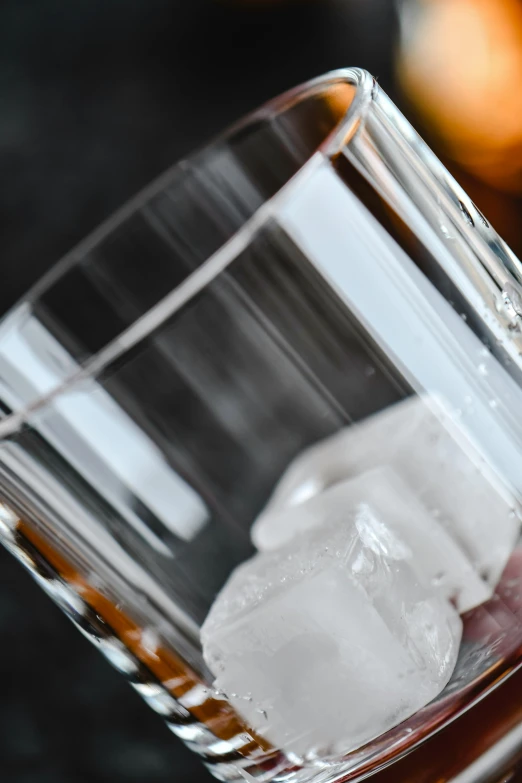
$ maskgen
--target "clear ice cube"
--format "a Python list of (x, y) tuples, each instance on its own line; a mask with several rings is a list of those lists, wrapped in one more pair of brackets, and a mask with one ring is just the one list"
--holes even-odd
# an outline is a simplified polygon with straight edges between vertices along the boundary
[(318, 527), (329, 521), (346, 519), (349, 509), (353, 511), (358, 504), (366, 503), (409, 548), (412, 554), (411, 566), (420, 580), (438, 589), (445, 598), (454, 599), (460, 612), (464, 612), (488, 599), (491, 591), (475, 569), (458, 544), (428, 511), (402, 479), (390, 467), (379, 467), (348, 480), (340, 482), (302, 503), (288, 507), (278, 507), (260, 516), (252, 528), (252, 540), (260, 551), (272, 550), (284, 545), (308, 529)]
[(225, 693), (249, 726), (276, 746), (299, 757), (310, 758), (351, 751), (396, 725), (437, 696), (451, 676), (457, 657), (461, 634), (461, 621), (451, 603), (422, 585), (410, 565), (412, 552), (367, 504), (362, 503), (316, 528), (308, 530), (282, 548), (257, 555), (236, 569), (216, 600), (204, 624), (201, 635), (205, 659), (215, 678), (214, 688)]
[(309, 449), (295, 459), (280, 481), (264, 514), (288, 506), (295, 505), (333, 485), (379, 466), (390, 466), (461, 548), (492, 594), (519, 536), (520, 522), (514, 510), (515, 501), (486, 463), (458, 423), (449, 416), (435, 398), (412, 397), (343, 430)]

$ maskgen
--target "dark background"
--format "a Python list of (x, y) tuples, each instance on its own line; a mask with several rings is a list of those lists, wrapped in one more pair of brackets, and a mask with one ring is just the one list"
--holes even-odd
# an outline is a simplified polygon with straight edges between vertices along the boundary
[[(393, 54), (396, 26), (392, 0), (235, 0), (97, 0), (0, 0), (0, 206), (1, 256), (0, 315), (5, 311), (44, 271), (111, 212), (169, 165), (249, 110), (287, 88), (335, 67), (355, 65), (370, 69), (393, 98)], [(0, 780), (4, 783), (140, 783), (202, 781), (210, 779), (208, 773), (66, 620), (12, 558), (2, 551), (0, 555), (0, 673), (3, 687), (0, 702)]]

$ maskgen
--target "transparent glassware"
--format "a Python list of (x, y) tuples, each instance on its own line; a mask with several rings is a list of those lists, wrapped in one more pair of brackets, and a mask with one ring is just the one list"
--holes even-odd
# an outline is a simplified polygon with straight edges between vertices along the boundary
[[(517, 669), (522, 661), (521, 552), (515, 549), (493, 598), (464, 615), (464, 635), (455, 672), (440, 696), (394, 728), (349, 752), (295, 754), (275, 745), (246, 720), (239, 700), (216, 691), (201, 650), (200, 627), (231, 572), (255, 552), (249, 532), (287, 468), (307, 453), (298, 489), (313, 495), (337, 480), (307, 449), (381, 411), (413, 402), (473, 451), (474, 476), (464, 488), (463, 506), (494, 486), (511, 519), (518, 519), (522, 488), (522, 297), (520, 263), (366, 71), (350, 69), (334, 72), (287, 93), (247, 118), (214, 144), (175, 166), (67, 256), (0, 322), (0, 533), (2, 540), (71, 619), (220, 780), (321, 781), (363, 777), (390, 764), (456, 718)], [(498, 519), (475, 534), (494, 545)]]

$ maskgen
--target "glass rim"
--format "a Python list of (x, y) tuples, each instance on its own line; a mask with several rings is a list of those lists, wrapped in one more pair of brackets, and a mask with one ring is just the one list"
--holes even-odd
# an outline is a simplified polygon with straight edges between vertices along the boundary
[(247, 114), (205, 143), (174, 163), (113, 212), (51, 266), (23, 295), (21, 299), (0, 316), (0, 322), (21, 301), (31, 304), (64, 273), (92, 248), (109, 235), (124, 221), (168, 185), (176, 171), (189, 166), (201, 153), (208, 152), (231, 139), (235, 135), (258, 123), (272, 119), (311, 95), (339, 83), (345, 83), (355, 87), (355, 93), (345, 113), (317, 148), (277, 190), (272, 196), (268, 197), (242, 225), (213, 253), (204, 261), (199, 270), (212, 258), (239, 238), (250, 237), (265, 223), (273, 206), (287, 197), (288, 191), (292, 191), (296, 179), (300, 180), (311, 170), (315, 168), (314, 160), (319, 156), (331, 157), (338, 153), (357, 131), (371, 101), (376, 84), (374, 77), (363, 68), (348, 67), (333, 70), (302, 83), (278, 95)]
[[(239, 132), (260, 121), (269, 120), (295, 105), (310, 95), (337, 84), (345, 83), (355, 87), (355, 94), (344, 116), (327, 135), (316, 151), (329, 156), (336, 154), (353, 135), (358, 127), (371, 98), (376, 82), (375, 78), (365, 69), (354, 67), (348, 67), (333, 70), (302, 83), (269, 100), (226, 129), (201, 149), (208, 149), (221, 142), (226, 141)], [(309, 162), (305, 161), (298, 170), (269, 200), (274, 199)], [(190, 160), (194, 156), (193, 152), (186, 160)]]
[(0, 441), (10, 435), (25, 420), (26, 416), (46, 406), (66, 388), (101, 372), (107, 366), (138, 344), (214, 280), (231, 264), (303, 182), (311, 176), (326, 159), (334, 157), (356, 134), (374, 97), (376, 81), (368, 71), (358, 68), (341, 68), (312, 79), (282, 93), (248, 114), (209, 142), (174, 164), (111, 215), (59, 260), (16, 302), (0, 318), (0, 324), (7, 325), (12, 317), (18, 318), (24, 315), (47, 290), (88, 253), (170, 183), (175, 172), (190, 165), (202, 152), (210, 151), (250, 126), (273, 118), (307, 98), (337, 84), (345, 83), (355, 88), (354, 94), (346, 111), (318, 146), (290, 177), (245, 220), (241, 226), (180, 283), (82, 364), (59, 385), (16, 412), (10, 412), (0, 420)]

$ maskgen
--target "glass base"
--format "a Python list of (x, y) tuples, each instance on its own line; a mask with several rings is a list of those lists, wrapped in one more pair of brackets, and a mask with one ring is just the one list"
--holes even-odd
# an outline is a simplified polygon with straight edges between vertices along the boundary
[(144, 628), (130, 618), (124, 606), (111, 599), (101, 585), (88, 584), (57, 550), (6, 506), (0, 506), (0, 539), (79, 629), (162, 718), (173, 733), (198, 754), (211, 773), (221, 781), (253, 781), (277, 783), (328, 783), (360, 779), (377, 773), (377, 783), (432, 783), (449, 780), (465, 772), (465, 782), (506, 779), (522, 757), (522, 671), (517, 671), (520, 644), (515, 632), (519, 627), (518, 608), (522, 603), (519, 578), (514, 575), (522, 561), (522, 549), (516, 550), (493, 599), (464, 616), (465, 639), (454, 676), (441, 696), (406, 722), (343, 759), (318, 760), (303, 766), (298, 759), (270, 748), (243, 725), (227, 703), (201, 680), (176, 654), (162, 645), (151, 627)]

